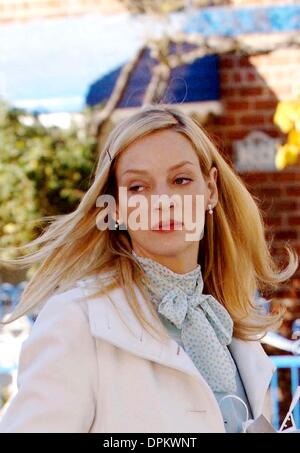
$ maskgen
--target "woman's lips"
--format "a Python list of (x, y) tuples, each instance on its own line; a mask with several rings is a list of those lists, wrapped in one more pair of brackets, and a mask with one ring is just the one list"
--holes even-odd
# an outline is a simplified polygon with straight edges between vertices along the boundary
[(178, 230), (179, 231), (183, 229), (183, 223), (181, 222), (176, 222), (172, 220), (169, 221), (171, 222), (163, 222), (165, 223), (160, 222), (160, 223), (155, 225), (152, 229), (153, 231), (162, 232), (169, 232)]

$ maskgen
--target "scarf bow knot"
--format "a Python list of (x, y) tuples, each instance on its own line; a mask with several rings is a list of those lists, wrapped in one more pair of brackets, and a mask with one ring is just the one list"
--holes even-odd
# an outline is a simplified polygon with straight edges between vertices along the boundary
[(183, 290), (177, 287), (173, 287), (164, 297), (158, 306), (158, 312), (165, 316), (170, 321), (179, 329), (182, 329), (184, 321), (187, 316), (189, 311), (191, 312), (190, 316), (194, 315), (192, 310), (196, 310), (198, 305), (200, 309), (202, 309), (210, 323), (214, 328), (216, 334), (221, 344), (226, 345), (231, 343), (233, 331), (233, 325), (232, 320), (228, 318), (228, 313), (220, 303), (212, 296), (208, 294), (196, 294), (192, 296), (188, 296)]
[(188, 274), (176, 274), (168, 268), (153, 260), (139, 256), (132, 252), (143, 266), (148, 277), (145, 282), (150, 292), (151, 298), (159, 313), (181, 330), (181, 337), (184, 348), (213, 390), (217, 392), (227, 392), (231, 393), (236, 391), (236, 382), (235, 378), (236, 370), (235, 364), (227, 346), (231, 342), (233, 333), (233, 320), (224, 306), (211, 295), (202, 293), (203, 287), (202, 273), (199, 266)]

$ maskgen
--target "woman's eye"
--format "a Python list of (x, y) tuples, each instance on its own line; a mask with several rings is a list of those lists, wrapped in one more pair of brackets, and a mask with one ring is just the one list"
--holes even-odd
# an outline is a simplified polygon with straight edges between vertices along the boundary
[[(180, 178), (176, 178), (175, 181), (179, 181), (177, 180), (181, 181), (184, 180), (188, 181), (192, 181), (192, 179), (190, 178), (182, 177), (178, 177)], [(183, 184), (179, 183), (178, 185), (184, 185), (188, 183)]]
[(139, 190), (137, 189), (144, 186), (141, 185), (137, 185), (129, 187), (129, 190), (134, 192), (138, 192)]

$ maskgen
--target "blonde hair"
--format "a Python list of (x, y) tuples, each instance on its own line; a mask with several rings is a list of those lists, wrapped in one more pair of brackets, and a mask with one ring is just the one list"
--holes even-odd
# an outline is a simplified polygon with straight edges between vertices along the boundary
[(154, 131), (169, 128), (182, 134), (190, 140), (198, 156), (203, 176), (207, 177), (213, 165), (218, 169), (217, 185), (219, 197), (213, 215), (206, 218), (204, 235), (199, 248), (198, 262), (201, 266), (204, 285), (203, 293), (212, 295), (228, 310), (234, 322), (234, 335), (240, 339), (257, 340), (259, 335), (264, 336), (267, 331), (278, 327), (282, 322), (284, 311), (283, 306), (275, 312), (265, 313), (255, 302), (255, 290), (276, 289), (280, 282), (285, 281), (294, 273), (298, 265), (298, 256), (290, 247), (286, 247), (289, 257), (289, 264), (282, 271), (271, 256), (269, 245), (265, 238), (263, 217), (254, 196), (250, 194), (242, 180), (224, 159), (205, 130), (192, 119), (173, 106), (151, 105), (142, 108), (130, 117), (123, 120), (111, 131), (99, 155), (99, 160), (95, 169), (94, 180), (75, 211), (65, 215), (46, 217), (52, 221), (40, 237), (21, 247), (26, 249), (37, 245), (39, 250), (13, 260), (6, 260), (7, 264), (26, 266), (41, 262), (38, 269), (30, 279), (23, 292), (19, 303), (7, 322), (11, 322), (45, 301), (58, 289), (62, 291), (75, 284), (78, 280), (94, 275), (112, 276), (102, 282), (95, 295), (109, 294), (110, 290), (116, 287), (123, 288), (128, 303), (145, 328), (154, 329), (145, 316), (135, 295), (134, 284), (140, 289), (152, 314), (158, 319), (157, 311), (150, 301), (141, 281), (143, 270), (131, 253), (131, 241), (127, 230), (101, 230), (97, 228), (96, 222), (105, 210), (96, 207), (96, 198), (102, 194), (116, 195), (115, 167), (118, 155), (135, 140)]

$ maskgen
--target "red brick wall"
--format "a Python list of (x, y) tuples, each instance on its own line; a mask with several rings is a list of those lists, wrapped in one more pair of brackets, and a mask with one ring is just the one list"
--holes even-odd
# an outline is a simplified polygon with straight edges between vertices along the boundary
[[(284, 254), (283, 247), (288, 243), (294, 247), (300, 257), (300, 165), (293, 167), (289, 167), (282, 171), (271, 173), (262, 173), (243, 174), (243, 178), (248, 186), (249, 190), (260, 198), (260, 205), (265, 213), (264, 217), (267, 225), (266, 236), (269, 238), (271, 234), (274, 238), (272, 250), (273, 256), (284, 264), (286, 255)], [(287, 308), (284, 321), (278, 332), (288, 338), (291, 338), (292, 331), (291, 327), (295, 319), (300, 318), (300, 269), (291, 278), (278, 289), (272, 297), (266, 297), (276, 303), (278, 301)], [(279, 370), (279, 392), (281, 423), (288, 410), (291, 401), (290, 386), (290, 373), (287, 369)], [(265, 344), (263, 346), (268, 355), (276, 354), (281, 355), (285, 353), (281, 350)]]
[[(82, 14), (94, 12), (109, 13), (124, 11), (126, 2), (118, 0), (0, 0), (0, 23), (7, 21), (33, 19), (39, 17), (51, 17), (71, 15)], [(228, 4), (235, 6), (262, 5), (280, 4), (287, 3), (282, 0), (232, 0), (207, 0), (206, 2), (202, 0), (194, 0), (195, 6), (203, 7), (206, 3), (209, 6), (219, 6), (223, 5), (228, 6)], [(182, 0), (182, 5), (185, 2)]]
[[(225, 56), (220, 56), (221, 99), (224, 109), (224, 114), (210, 123), (208, 127), (213, 137), (227, 155), (234, 159), (232, 151), (232, 140), (243, 139), (251, 130), (261, 130), (273, 137), (285, 137), (273, 122), (273, 117), (278, 100), (292, 99), (296, 90), (295, 82), (299, 79), (298, 75), (300, 70), (300, 49), (282, 49), (267, 55), (247, 57)], [(289, 167), (282, 171), (270, 172), (241, 173), (242, 177), (251, 192), (260, 198), (260, 205), (265, 214), (266, 230), (266, 238), (274, 237), (272, 250), (276, 259), (284, 263), (285, 256), (283, 246), (288, 243), (293, 246), (300, 256), (300, 159), (297, 166)], [(285, 334), (289, 336), (291, 323), (295, 318), (300, 317), (300, 268), (294, 276), (275, 293), (273, 300), (281, 300), (288, 308), (285, 322), (281, 330)]]
[(45, 17), (52, 17), (73, 15), (97, 12), (103, 14), (123, 11), (125, 9), (118, 0), (29, 0), (25, 1), (19, 0), (0, 0), (0, 22), (7, 22), (17, 20), (24, 20)]
[(268, 55), (241, 57), (232, 55), (220, 56), (221, 97), (224, 110), (224, 115), (215, 120), (213, 129), (217, 135), (221, 137), (230, 152), (232, 140), (241, 139), (253, 129), (259, 129), (274, 137), (285, 137), (273, 122), (273, 116), (278, 100), (293, 98), (296, 88), (300, 66), (300, 49), (290, 49), (276, 50)]
[[(272, 249), (273, 255), (282, 265), (286, 264), (286, 254), (283, 247), (288, 244), (292, 246), (300, 257), (300, 166), (293, 168), (288, 168), (281, 172), (261, 173), (250, 173), (241, 175), (252, 193), (260, 198), (260, 206), (264, 213), (264, 217), (266, 226), (266, 237), (273, 240), (273, 245)], [(280, 331), (284, 334), (290, 336), (291, 332), (290, 330), (292, 322), (297, 318), (300, 318), (300, 268), (296, 272), (287, 282), (283, 283), (273, 296), (273, 300), (283, 302), (288, 310), (285, 318), (285, 322)]]

